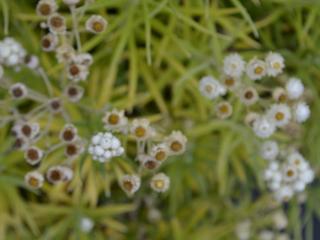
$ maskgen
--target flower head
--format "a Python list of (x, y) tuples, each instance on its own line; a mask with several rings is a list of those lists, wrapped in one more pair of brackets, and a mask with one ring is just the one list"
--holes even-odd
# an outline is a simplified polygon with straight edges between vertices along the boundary
[(253, 129), (256, 135), (261, 138), (267, 138), (271, 136), (274, 132), (276, 128), (276, 127), (273, 121), (272, 122), (269, 118), (262, 116), (260, 117), (254, 121), (253, 125)]
[(173, 131), (169, 136), (165, 138), (165, 142), (168, 147), (170, 156), (171, 155), (179, 155), (184, 153), (186, 149), (187, 138), (179, 131)]
[(275, 104), (271, 106), (271, 107), (267, 112), (267, 116), (272, 120), (277, 127), (282, 127), (288, 124), (291, 118), (291, 112), (289, 106), (285, 104)]
[(158, 192), (165, 192), (169, 189), (170, 185), (170, 180), (168, 176), (163, 173), (159, 173), (155, 175), (154, 175), (151, 180), (150, 183), (151, 188), (155, 191)]
[(150, 123), (148, 119), (143, 118), (141, 119), (134, 119), (131, 125), (130, 131), (136, 140), (143, 141), (148, 139), (154, 136), (155, 132), (153, 128), (150, 125)]
[(208, 76), (204, 76), (200, 81), (199, 85), (199, 89), (202, 95), (212, 100), (226, 93), (226, 90), (223, 85), (218, 82), (217, 80), (212, 77)]
[(121, 178), (120, 183), (120, 184), (122, 188), (127, 194), (128, 196), (132, 196), (140, 187), (141, 183), (141, 181), (139, 177), (135, 175), (125, 175)]
[(304, 89), (304, 85), (302, 83), (300, 79), (292, 77), (293, 78), (290, 78), (286, 85), (286, 89), (289, 99), (298, 99), (303, 93)]
[(107, 22), (102, 16), (98, 15), (92, 15), (86, 22), (86, 30), (92, 33), (93, 33), (97, 34), (102, 32), (105, 31), (106, 28), (108, 23)]
[(36, 11), (39, 16), (42, 16), (47, 17), (54, 13), (57, 9), (58, 8), (56, 3), (55, 0), (40, 0), (37, 5), (36, 7)]
[(232, 77), (241, 77), (242, 74), (244, 70), (245, 64), (245, 63), (240, 55), (236, 53), (234, 53), (229, 55), (224, 58), (224, 63), (223, 70), (224, 74), (225, 74)]
[(285, 68), (284, 62), (284, 58), (278, 53), (276, 53), (270, 52), (266, 57), (265, 61), (267, 65), (267, 75), (274, 77), (282, 73), (284, 66)]
[(246, 67), (246, 72), (248, 77), (252, 80), (258, 80), (265, 76), (267, 72), (267, 67), (265, 62), (256, 58), (253, 58), (253, 59), (249, 61)]
[(123, 110), (119, 111), (115, 109), (114, 109), (111, 111), (106, 112), (103, 118), (104, 126), (106, 130), (126, 132), (128, 124), (128, 119), (125, 117), (124, 112)]
[(25, 178), (25, 182), (27, 185), (28, 186), (34, 189), (38, 189), (42, 187), (44, 181), (44, 177), (43, 176), (40, 172), (36, 171), (31, 171), (26, 174), (24, 180)]

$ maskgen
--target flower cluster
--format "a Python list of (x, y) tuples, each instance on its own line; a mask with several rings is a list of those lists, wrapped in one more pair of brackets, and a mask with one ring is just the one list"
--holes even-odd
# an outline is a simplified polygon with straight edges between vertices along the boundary
[[(295, 77), (287, 77), (283, 72), (285, 65), (284, 59), (279, 53), (269, 52), (263, 60), (255, 57), (247, 62), (237, 53), (231, 54), (225, 57), (223, 65), (223, 72), (219, 80), (211, 76), (206, 76), (201, 79), (199, 83), (199, 90), (203, 96), (211, 100), (223, 99), (215, 102), (214, 110), (217, 117), (221, 119), (226, 119), (231, 117), (233, 113), (232, 101), (238, 101), (245, 105), (247, 112), (244, 119), (245, 123), (251, 128), (256, 136), (261, 139), (267, 139), (273, 137), (274, 133), (278, 131), (285, 134), (292, 135), (299, 129), (299, 125), (307, 120), (310, 115), (310, 109), (305, 100), (305, 88), (301, 80)], [(286, 159), (279, 159), (279, 153), (278, 144), (274, 141), (269, 141), (263, 142), (261, 153), (262, 157), (270, 161), (269, 167), (266, 171), (266, 179), (271, 190), (275, 192), (275, 197), (280, 201), (291, 198), (294, 192), (300, 192), (304, 190), (306, 185), (312, 181), (314, 175), (309, 165), (297, 151), (293, 153)], [(271, 79), (281, 84), (273, 89), (265, 83), (264, 79)], [(301, 165), (297, 166), (289, 159), (298, 158)]]
[[(25, 182), (30, 187), (36, 189), (41, 187), (45, 179), (52, 184), (71, 181), (73, 174), (72, 166), (74, 160), (83, 152), (85, 143), (79, 136), (77, 129), (71, 122), (71, 118), (64, 106), (71, 103), (79, 102), (84, 94), (84, 89), (80, 86), (79, 81), (86, 80), (89, 74), (89, 68), (93, 62), (92, 56), (88, 53), (82, 52), (79, 25), (84, 15), (79, 0), (66, 0), (62, 1), (67, 7), (71, 14), (71, 25), (62, 13), (58, 13), (59, 6), (55, 0), (39, 0), (36, 7), (36, 12), (44, 21), (39, 25), (47, 32), (42, 36), (40, 46), (44, 52), (54, 52), (58, 62), (65, 66), (65, 75), (71, 81), (61, 81), (62, 90), (60, 96), (55, 96), (56, 92), (54, 86), (39, 62), (38, 57), (27, 53), (20, 43), (8, 36), (0, 42), (0, 71), (1, 87), (6, 89), (17, 106), (27, 100), (33, 103), (28, 105), (35, 107), (28, 112), (23, 114), (18, 107), (7, 106), (9, 115), (1, 117), (1, 123), (13, 125), (12, 130), (15, 139), (14, 148), (23, 152), (27, 164), (38, 169), (28, 172), (25, 176)], [(43, 80), (47, 93), (43, 93), (32, 89), (24, 82), (14, 82), (7, 76), (6, 72), (10, 67), (19, 72), (21, 68), (28, 68)], [(101, 33), (106, 30), (107, 22), (102, 16), (94, 15), (86, 19), (85, 26), (88, 35)], [(54, 165), (42, 167), (42, 163), (51, 153), (64, 147), (64, 160)], [(52, 121), (56, 118), (62, 118), (65, 124), (58, 134), (58, 142), (52, 143), (46, 135), (51, 135), (58, 130), (52, 128)], [(113, 152), (104, 152), (104, 156), (119, 154), (122, 150), (113, 148)], [(43, 127), (39, 122), (48, 122)]]
[(130, 174), (124, 175), (120, 180), (120, 187), (131, 197), (140, 187), (143, 170), (153, 173), (153, 175), (150, 181), (150, 187), (157, 192), (164, 192), (168, 190), (170, 183), (169, 177), (163, 173), (154, 174), (154, 173), (169, 157), (183, 154), (186, 149), (187, 138), (179, 131), (174, 131), (168, 136), (161, 139), (156, 131), (151, 125), (148, 119), (142, 118), (129, 121), (125, 115), (124, 111), (114, 109), (106, 112), (102, 120), (107, 133), (99, 133), (92, 137), (91, 143), (88, 149), (89, 153), (93, 156), (93, 159), (101, 162), (106, 162), (110, 161), (112, 157), (119, 156), (123, 154), (125, 150), (121, 143), (120, 139), (128, 136), (136, 141), (137, 149), (136, 159), (139, 163), (140, 167), (137, 174)]
[(314, 173), (309, 164), (299, 152), (295, 151), (289, 153), (284, 153), (280, 154), (278, 148), (277, 143), (273, 141), (267, 141), (262, 144), (261, 155), (266, 159), (270, 161), (267, 168), (264, 172), (264, 177), (267, 182), (268, 186), (274, 193), (275, 198), (280, 202), (287, 201), (296, 193), (300, 193), (304, 191), (306, 185), (312, 182), (314, 177)]

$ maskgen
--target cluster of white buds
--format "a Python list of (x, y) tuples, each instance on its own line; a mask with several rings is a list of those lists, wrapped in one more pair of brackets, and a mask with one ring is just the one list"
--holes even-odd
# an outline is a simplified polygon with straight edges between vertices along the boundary
[[(221, 119), (225, 119), (232, 116), (233, 108), (231, 103), (238, 101), (246, 106), (247, 114), (244, 120), (258, 138), (265, 139), (270, 138), (277, 130), (289, 135), (295, 132), (298, 132), (299, 124), (304, 122), (310, 117), (310, 108), (304, 99), (304, 95), (305, 88), (301, 80), (295, 77), (290, 77), (285, 81), (286, 76), (282, 75), (280, 82), (284, 82), (284, 86), (277, 86), (273, 89), (267, 85), (263, 85), (263, 79), (278, 78), (283, 72), (285, 65), (284, 59), (279, 53), (269, 52), (264, 59), (254, 57), (246, 63), (239, 54), (234, 53), (225, 57), (220, 81), (210, 76), (203, 77), (199, 83), (199, 90), (203, 96), (211, 100), (222, 99), (215, 102), (214, 109), (217, 117)], [(264, 159), (270, 160), (269, 168), (266, 171), (266, 177), (269, 187), (275, 192), (276, 198), (281, 201), (291, 198), (295, 192), (299, 192), (303, 191), (306, 185), (312, 181), (314, 175), (308, 163), (297, 153), (291, 154), (289, 158), (293, 158), (292, 156), (300, 156), (301, 165), (297, 167), (289, 160), (279, 163), (279, 149), (278, 144), (274, 141), (270, 140), (262, 144), (261, 155)], [(270, 93), (265, 98), (264, 93)], [(292, 175), (290, 179), (286, 174)], [(255, 112), (258, 108), (260, 112)], [(255, 110), (250, 112), (251, 108)]]
[(24, 60), (26, 56), (26, 52), (24, 48), (17, 41), (12, 38), (8, 37), (7, 36), (4, 40), (0, 41), (0, 65), (10, 66), (10, 67), (19, 65), (20, 64), (24, 63)]
[[(93, 159), (103, 162), (107, 161), (114, 156), (119, 156), (124, 152), (124, 148), (122, 147), (119, 139), (121, 139), (122, 135), (128, 136), (136, 141), (137, 147), (137, 153), (136, 158), (140, 164), (139, 173), (134, 175), (124, 175), (120, 181), (121, 188), (130, 196), (131, 196), (139, 189), (141, 181), (141, 172), (143, 169), (152, 173), (157, 169), (171, 156), (177, 156), (183, 154), (186, 150), (187, 138), (179, 131), (173, 131), (170, 135), (165, 137), (161, 140), (158, 133), (156, 131), (151, 125), (149, 120), (145, 118), (135, 119), (129, 121), (123, 110), (119, 111), (119, 110), (114, 109), (106, 112), (102, 120), (105, 128), (108, 132), (104, 135), (103, 133), (99, 133), (93, 137), (88, 150), (93, 157)], [(150, 181), (150, 185), (153, 190), (157, 192), (164, 192), (169, 189), (170, 181), (169, 177), (163, 173), (154, 174)], [(113, 142), (115, 149), (110, 149)], [(119, 138), (116, 137), (112, 134), (119, 134)]]
[(293, 197), (295, 193), (300, 193), (304, 191), (307, 184), (309, 184), (313, 181), (314, 177), (314, 173), (309, 164), (299, 152), (295, 151), (290, 152), (287, 156), (281, 156), (285, 154), (280, 154), (278, 144), (274, 141), (267, 141), (262, 144), (261, 151), (261, 156), (265, 159), (269, 161), (268, 167), (264, 170), (264, 177), (270, 189), (274, 194), (275, 198), (280, 202), (284, 202), (289, 200)]
[(89, 153), (93, 156), (93, 160), (96, 160), (100, 162), (108, 162), (114, 157), (120, 156), (124, 153), (124, 149), (121, 144), (120, 140), (111, 133), (105, 132), (107, 133), (99, 133), (93, 136), (91, 140), (91, 143), (88, 149)]

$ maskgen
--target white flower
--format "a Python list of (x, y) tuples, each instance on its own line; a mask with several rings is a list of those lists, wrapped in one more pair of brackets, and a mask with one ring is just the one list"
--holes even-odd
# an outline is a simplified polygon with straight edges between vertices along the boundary
[(126, 192), (128, 196), (132, 196), (140, 187), (141, 183), (140, 177), (139, 177), (135, 175), (124, 175), (121, 179), (120, 186), (121, 184), (122, 189)]
[(77, 82), (81, 80), (83, 80), (83, 81), (87, 79), (89, 73), (88, 66), (76, 63), (70, 63), (67, 67), (68, 77), (69, 79), (74, 81)]
[(15, 133), (17, 137), (21, 137), (29, 140), (32, 139), (33, 139), (39, 134), (40, 128), (39, 124), (35, 122), (30, 123), (26, 122), (20, 122), (16, 124), (15, 124), (13, 128), (12, 129)]
[(246, 105), (252, 105), (258, 101), (259, 97), (259, 96), (255, 88), (251, 87), (247, 87), (242, 89), (241, 90), (239, 94), (240, 94), (240, 101)]
[(0, 64), (11, 67), (16, 66), (23, 63), (26, 55), (26, 52), (24, 48), (15, 40), (12, 38), (8, 37), (1, 41), (0, 42)]
[(73, 171), (69, 167), (58, 165), (50, 167), (47, 171), (46, 176), (46, 177), (50, 183), (55, 184), (62, 182), (70, 181), (72, 179), (73, 175)]
[(114, 109), (111, 111), (106, 112), (103, 118), (104, 127), (106, 130), (115, 131), (119, 131), (124, 133), (127, 132), (128, 123), (128, 119), (127, 118), (124, 114), (124, 110), (119, 111), (116, 109)]
[(171, 155), (179, 155), (185, 152), (186, 148), (187, 138), (179, 131), (173, 131), (169, 136), (165, 138), (165, 142), (168, 147), (170, 156)]
[(314, 172), (313, 170), (309, 168), (310, 169), (308, 169), (300, 174), (299, 178), (306, 184), (307, 184), (311, 183), (314, 179)]
[(266, 63), (263, 61), (256, 58), (254, 58), (247, 64), (246, 69), (246, 73), (248, 77), (252, 80), (256, 80), (260, 79), (266, 75)]
[(154, 130), (150, 125), (150, 123), (148, 119), (143, 118), (141, 119), (134, 119), (131, 125), (130, 131), (136, 140), (140, 141), (144, 141), (154, 136), (155, 135), (155, 131)]
[(276, 87), (273, 91), (272, 95), (274, 100), (278, 102), (282, 102), (282, 103), (286, 101), (288, 97), (287, 96), (286, 90), (280, 87)]
[(289, 185), (285, 185), (283, 186), (275, 192), (275, 198), (280, 202), (286, 202), (290, 200), (292, 198), (293, 194), (293, 190)]
[(292, 77), (292, 78), (288, 79), (290, 80), (286, 83), (286, 90), (289, 98), (292, 99), (297, 99), (302, 95), (304, 90), (304, 86), (301, 81), (300, 79)]
[(276, 211), (273, 215), (273, 221), (276, 228), (276, 229), (281, 230), (286, 228), (288, 224), (288, 220), (286, 215), (282, 212), (284, 211), (278, 210), (280, 211)]
[(145, 169), (150, 170), (154, 170), (160, 166), (161, 162), (156, 160), (155, 158), (149, 155), (145, 154), (139, 154), (137, 158), (138, 160)]
[(304, 102), (298, 102), (293, 108), (293, 112), (294, 118), (298, 123), (302, 123), (306, 121), (309, 118), (310, 114), (310, 109), (308, 105)]
[(220, 84), (217, 80), (210, 76), (206, 76), (202, 78), (201, 79), (199, 83), (199, 89), (202, 95), (212, 100), (226, 93), (226, 90), (224, 86)]
[(291, 118), (291, 114), (289, 106), (285, 104), (273, 104), (269, 110), (267, 111), (267, 115), (270, 120), (274, 122), (274, 123), (277, 127), (281, 127), (287, 125), (289, 122)]
[(261, 154), (262, 158), (266, 159), (267, 160), (275, 160), (279, 152), (279, 148), (277, 142), (273, 141), (267, 141), (263, 143), (261, 147)]
[(55, 0), (40, 0), (37, 5), (36, 7), (36, 11), (39, 16), (43, 16), (47, 17), (49, 16), (57, 10), (57, 8), (58, 8), (56, 3)]
[(159, 143), (161, 144), (154, 145), (151, 150), (150, 156), (151, 156), (156, 160), (162, 162), (166, 160), (169, 154), (169, 150), (167, 145), (164, 143)]
[(60, 139), (63, 141), (68, 143), (71, 142), (76, 141), (74, 140), (78, 139), (77, 133), (77, 129), (74, 125), (70, 124), (66, 124), (60, 133)]
[(65, 88), (64, 93), (64, 95), (67, 97), (70, 102), (77, 102), (82, 98), (84, 93), (84, 89), (80, 86), (75, 84), (70, 84)]
[(232, 77), (241, 77), (242, 74), (244, 70), (245, 64), (245, 63), (239, 54), (235, 53), (229, 55), (224, 58), (224, 64), (223, 68), (224, 74), (225, 74)]
[(257, 239), (262, 240), (274, 240), (274, 235), (275, 235), (273, 231), (268, 230), (264, 230), (259, 233), (259, 238)]
[(9, 91), (13, 98), (17, 99), (21, 99), (25, 98), (28, 94), (28, 90), (26, 86), (24, 84), (20, 83), (15, 83), (17, 84), (13, 84), (10, 88)]
[(56, 49), (56, 57), (59, 63), (68, 63), (73, 61), (75, 55), (75, 51), (73, 47), (67, 44), (64, 44), (60, 46)]
[(288, 183), (288, 182), (292, 182), (296, 179), (298, 174), (297, 169), (294, 165), (285, 165), (283, 168), (283, 174), (284, 178), (283, 176), (284, 181)]
[(72, 56), (72, 61), (78, 64), (85, 65), (85, 66), (89, 66), (93, 63), (93, 59), (91, 54), (87, 53), (82, 53)]
[(163, 173), (159, 173), (155, 175), (154, 175), (151, 180), (150, 183), (151, 188), (155, 191), (158, 192), (166, 192), (169, 188), (170, 184), (170, 180), (168, 176)]
[(43, 176), (40, 172), (36, 171), (31, 171), (26, 174), (24, 180), (25, 178), (25, 183), (30, 187), (34, 189), (37, 189), (42, 187), (44, 181), (44, 177)]
[(56, 34), (51, 33), (47, 33), (49, 34), (44, 35), (41, 40), (41, 45), (43, 50), (47, 52), (49, 52), (55, 50), (59, 42), (59, 40)]
[(47, 22), (49, 29), (51, 33), (60, 34), (65, 34), (66, 30), (66, 25), (65, 21), (66, 21), (64, 17), (61, 15), (57, 13), (53, 13), (53, 14), (49, 16)]
[(93, 160), (96, 160), (100, 162), (106, 162), (110, 161), (111, 158), (119, 156), (123, 154), (124, 153), (124, 149), (121, 145), (121, 143), (119, 139), (110, 133), (107, 132), (105, 133), (100, 132), (92, 137), (91, 143), (88, 149), (89, 153), (93, 156)]
[(92, 229), (94, 226), (94, 222), (92, 221), (93, 220), (87, 217), (82, 217), (80, 220), (80, 228), (82, 232), (89, 233)]
[(236, 227), (235, 231), (237, 236), (239, 240), (249, 240), (251, 235), (251, 221), (249, 220), (244, 220), (236, 225)]
[(253, 129), (256, 135), (261, 138), (267, 138), (271, 136), (274, 132), (276, 128), (274, 123), (267, 118), (262, 116), (255, 120), (253, 124)]
[(266, 57), (265, 61), (267, 65), (267, 74), (270, 76), (274, 77), (281, 73), (282, 73), (284, 66), (285, 68), (284, 62), (284, 58), (278, 53), (276, 53), (270, 52)]
[(43, 151), (38, 148), (34, 146), (32, 147), (30, 147), (25, 151), (24, 156), (28, 164), (29, 163), (31, 165), (35, 165), (39, 163), (43, 157), (44, 155)]
[(218, 118), (223, 119), (225, 119), (231, 116), (233, 111), (232, 105), (228, 102), (227, 101), (223, 101), (223, 102), (218, 103), (215, 109), (216, 115), (217, 113)]
[(86, 30), (90, 32), (95, 34), (103, 32), (106, 28), (108, 23), (102, 16), (98, 15), (92, 15), (86, 22), (85, 27), (86, 25)]
[(226, 75), (222, 77), (222, 79), (224, 86), (228, 89), (232, 91), (236, 90), (240, 85), (241, 81), (240, 78), (236, 77), (233, 77), (231, 76)]
[(39, 60), (37, 56), (33, 55), (27, 55), (29, 56), (25, 57), (25, 63), (27, 67), (34, 70), (35, 69), (39, 67)]

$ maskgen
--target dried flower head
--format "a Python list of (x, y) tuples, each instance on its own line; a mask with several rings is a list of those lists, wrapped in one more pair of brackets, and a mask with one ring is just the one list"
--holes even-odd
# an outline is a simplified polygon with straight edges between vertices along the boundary
[(25, 98), (28, 94), (28, 92), (27, 88), (24, 84), (20, 83), (15, 83), (17, 84), (12, 85), (9, 90), (10, 93), (13, 98), (17, 99), (21, 99)]
[(50, 100), (49, 101), (49, 108), (51, 112), (57, 114), (55, 113), (60, 113), (62, 110), (62, 103), (60, 99), (59, 98), (55, 98)]
[(258, 101), (259, 97), (259, 96), (255, 88), (251, 87), (247, 87), (240, 90), (242, 91), (239, 92), (240, 96), (240, 101), (246, 105), (252, 105), (256, 103)]
[(252, 80), (256, 80), (260, 79), (266, 75), (267, 71), (266, 63), (263, 61), (256, 58), (253, 58), (253, 59), (249, 61), (246, 67), (246, 72), (248, 77)]
[(99, 33), (104, 32), (106, 28), (108, 23), (107, 22), (102, 16), (98, 15), (92, 15), (86, 22), (86, 30), (92, 33), (98, 34)]
[(43, 157), (44, 156), (43, 151), (38, 148), (34, 146), (33, 146), (26, 149), (24, 155), (27, 162), (28, 163), (31, 165), (35, 165), (39, 163)]
[(117, 131), (126, 132), (128, 124), (128, 119), (125, 117), (124, 112), (123, 110), (119, 111), (115, 109), (114, 109), (111, 111), (106, 112), (103, 118), (104, 128), (107, 130), (113, 131)]
[(70, 124), (66, 124), (60, 133), (60, 139), (65, 142), (69, 143), (74, 141), (78, 139), (77, 133), (77, 129), (74, 125)]
[(59, 34), (64, 34), (66, 31), (66, 27), (65, 18), (61, 15), (57, 13), (56, 13), (49, 15), (47, 22), (49, 28), (52, 33)]
[(152, 147), (150, 155), (157, 161), (163, 162), (164, 161), (168, 158), (169, 154), (168, 146), (164, 143), (160, 143), (160, 144), (155, 145)]
[(71, 85), (66, 86), (64, 93), (64, 94), (68, 99), (71, 102), (77, 102), (82, 98), (84, 93), (84, 89), (81, 86), (73, 84), (69, 84)]
[(231, 116), (232, 114), (233, 109), (231, 104), (229, 103), (230, 102), (225, 101), (218, 103), (216, 106), (215, 111), (217, 116), (221, 119), (225, 119)]
[(132, 196), (140, 187), (141, 183), (140, 177), (139, 177), (135, 175), (125, 175), (121, 178), (120, 183), (120, 185), (125, 192), (126, 192), (128, 196)]
[(170, 185), (170, 180), (168, 176), (163, 173), (159, 173), (155, 175), (154, 175), (151, 180), (150, 183), (151, 188), (155, 191), (158, 192), (165, 192), (169, 189)]
[(25, 176), (25, 182), (27, 185), (28, 186), (34, 189), (38, 189), (42, 187), (43, 186), (44, 178), (42, 174), (37, 171), (30, 171), (32, 172), (28, 172)]
[(39, 16), (42, 16), (47, 17), (54, 13), (57, 9), (58, 8), (56, 3), (55, 0), (40, 0), (37, 5), (36, 7), (36, 11)]
[(44, 51), (49, 52), (55, 50), (57, 46), (59, 41), (57, 35), (52, 33), (47, 33), (49, 34), (44, 35), (41, 40), (41, 46)]
[(167, 138), (166, 136), (165, 142), (168, 147), (170, 155), (179, 155), (185, 152), (186, 148), (187, 138), (179, 131), (173, 131)]
[(150, 125), (150, 123), (148, 119), (143, 118), (141, 119), (134, 119), (131, 125), (130, 131), (136, 140), (143, 141), (148, 139), (154, 136), (155, 132), (154, 130)]

